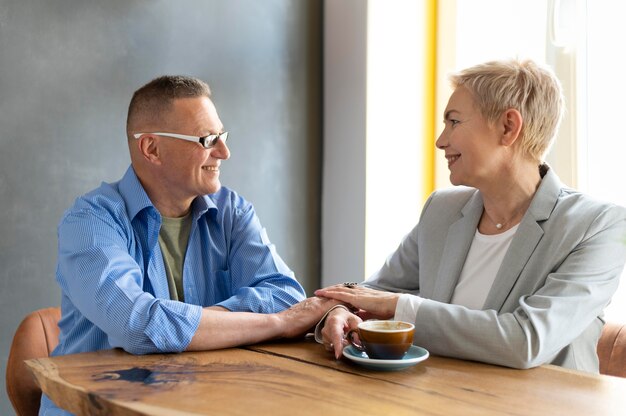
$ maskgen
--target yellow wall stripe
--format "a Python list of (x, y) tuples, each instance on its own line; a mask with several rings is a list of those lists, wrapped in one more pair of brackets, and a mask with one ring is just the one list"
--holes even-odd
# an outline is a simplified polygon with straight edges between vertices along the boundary
[(437, 14), (438, 4), (438, 0), (425, 0), (425, 28), (426, 32), (425, 37), (426, 44), (425, 53), (425, 79), (424, 98), (425, 102), (424, 109), (425, 109), (423, 142), (423, 199), (425, 201), (435, 188), (435, 145), (434, 145), (436, 130), (435, 124), (436, 116), (436, 85), (437, 81), (436, 77), (437, 65), (437, 24), (438, 18)]

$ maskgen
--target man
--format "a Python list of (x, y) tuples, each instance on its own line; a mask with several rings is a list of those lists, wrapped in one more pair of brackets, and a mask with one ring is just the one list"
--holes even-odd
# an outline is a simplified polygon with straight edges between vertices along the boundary
[[(106, 184), (78, 199), (62, 218), (58, 231), (59, 243), (57, 279), (62, 290), (62, 314), (59, 344), (52, 356), (119, 347), (134, 354), (208, 350), (254, 343), (273, 338), (297, 336), (310, 328), (334, 302), (315, 298), (305, 300), (304, 290), (275, 251), (259, 221), (251, 204), (231, 190), (220, 187), (220, 164), (230, 156), (226, 141), (228, 137), (211, 100), (209, 86), (198, 79), (180, 76), (164, 76), (150, 82), (135, 92), (129, 107), (127, 133), (132, 165), (118, 183)], [(41, 414), (60, 412), (44, 395)]]

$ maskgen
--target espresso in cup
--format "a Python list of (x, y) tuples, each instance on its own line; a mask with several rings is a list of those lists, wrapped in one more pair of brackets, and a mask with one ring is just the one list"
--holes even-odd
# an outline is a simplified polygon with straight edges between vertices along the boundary
[[(369, 358), (378, 359), (402, 359), (412, 344), (414, 333), (414, 325), (410, 323), (401, 321), (370, 320), (359, 323), (358, 328), (349, 331), (347, 337), (350, 343), (360, 351), (366, 352)], [(360, 344), (354, 340), (354, 332), (359, 334)]]

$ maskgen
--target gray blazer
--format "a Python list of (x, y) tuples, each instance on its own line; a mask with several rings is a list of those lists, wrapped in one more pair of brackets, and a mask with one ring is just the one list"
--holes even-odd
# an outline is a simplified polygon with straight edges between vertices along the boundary
[(482, 198), (479, 191), (472, 188), (458, 187), (433, 193), (423, 208), (419, 223), (406, 237), (380, 270), (367, 280), (366, 285), (377, 289), (414, 294), (424, 298), (417, 312), (415, 343), (428, 349), (430, 353), (518, 368), (527, 368), (547, 363), (598, 373), (597, 342), (603, 326), (602, 313), (617, 288), (626, 258), (626, 208), (596, 201), (581, 193), (565, 187), (550, 168), (545, 175), (512, 241), (482, 310), (472, 310), (460, 305), (449, 304), (483, 210)]

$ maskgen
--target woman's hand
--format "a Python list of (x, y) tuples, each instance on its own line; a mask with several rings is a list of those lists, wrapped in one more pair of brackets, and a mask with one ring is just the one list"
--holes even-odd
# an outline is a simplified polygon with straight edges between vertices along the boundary
[(327, 315), (322, 332), (321, 330), (324, 345), (327, 351), (333, 351), (336, 359), (340, 358), (344, 347), (348, 345), (348, 342), (345, 336), (350, 329), (356, 329), (358, 324), (363, 321), (359, 317), (346, 310), (345, 308), (336, 308)]
[(376, 290), (354, 285), (340, 284), (317, 290), (314, 294), (317, 296), (334, 299), (351, 305), (363, 311), (358, 313), (360, 317), (367, 318), (388, 319), (393, 318), (400, 293), (395, 293)]

